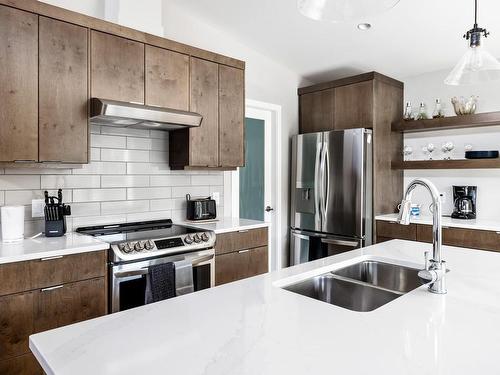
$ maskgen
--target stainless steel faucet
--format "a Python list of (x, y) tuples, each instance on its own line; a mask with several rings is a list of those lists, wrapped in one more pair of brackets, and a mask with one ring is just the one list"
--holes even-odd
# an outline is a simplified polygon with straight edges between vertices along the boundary
[(410, 225), (411, 201), (413, 190), (418, 186), (423, 186), (428, 190), (432, 197), (433, 217), (433, 259), (429, 260), (427, 251), (425, 254), (425, 269), (419, 271), (418, 275), (424, 283), (430, 283), (428, 290), (433, 293), (440, 294), (447, 294), (445, 279), (446, 273), (446, 265), (441, 256), (442, 244), (442, 232), (441, 217), (442, 211), (440, 195), (437, 189), (433, 183), (426, 179), (414, 179), (408, 186), (401, 204), (398, 220), (399, 224)]

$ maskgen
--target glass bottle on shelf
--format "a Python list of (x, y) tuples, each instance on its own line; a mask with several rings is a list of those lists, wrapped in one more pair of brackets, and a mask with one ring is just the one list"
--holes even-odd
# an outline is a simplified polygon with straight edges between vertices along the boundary
[(421, 102), (420, 104), (419, 111), (417, 116), (417, 120), (424, 120), (428, 119), (427, 110), (426, 106), (424, 102)]
[(445, 117), (444, 114), (444, 110), (443, 110), (441, 102), (439, 98), (435, 100), (435, 105), (432, 117), (435, 118), (441, 118)]
[(414, 120), (414, 116), (413, 115), (411, 102), (407, 102), (406, 105), (403, 117), (403, 119), (407, 121)]

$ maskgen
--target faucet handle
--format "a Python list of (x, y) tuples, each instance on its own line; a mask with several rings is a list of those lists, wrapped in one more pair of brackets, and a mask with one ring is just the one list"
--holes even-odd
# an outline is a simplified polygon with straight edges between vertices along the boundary
[(430, 268), (429, 251), (425, 251), (424, 254), (424, 266), (425, 270), (429, 270)]

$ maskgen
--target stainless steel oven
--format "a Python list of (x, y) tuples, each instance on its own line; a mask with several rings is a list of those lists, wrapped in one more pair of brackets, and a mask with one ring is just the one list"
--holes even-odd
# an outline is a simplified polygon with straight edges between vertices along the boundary
[(130, 263), (114, 264), (109, 264), (110, 312), (116, 312), (144, 305), (145, 304), (146, 282), (146, 276), (148, 273), (148, 267), (163, 263), (176, 262), (184, 260), (188, 260), (192, 263), (194, 292), (214, 286), (215, 277), (214, 270), (214, 248), (200, 251), (163, 257)]

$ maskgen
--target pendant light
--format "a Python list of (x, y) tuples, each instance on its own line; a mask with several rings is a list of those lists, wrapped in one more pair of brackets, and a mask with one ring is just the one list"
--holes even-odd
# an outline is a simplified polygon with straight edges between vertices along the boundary
[(490, 34), (487, 30), (479, 27), (477, 23), (477, 0), (474, 0), (475, 6), (474, 26), (471, 30), (467, 31), (463, 37), (470, 43), (467, 51), (443, 82), (448, 85), (463, 85), (481, 83), (492, 81), (500, 79), (500, 62), (481, 46), (481, 37), (484, 36), (485, 38)]
[(394, 7), (401, 0), (297, 0), (297, 8), (306, 17), (316, 20), (323, 20), (335, 22), (340, 22), (352, 20), (356, 20), (384, 12)]

